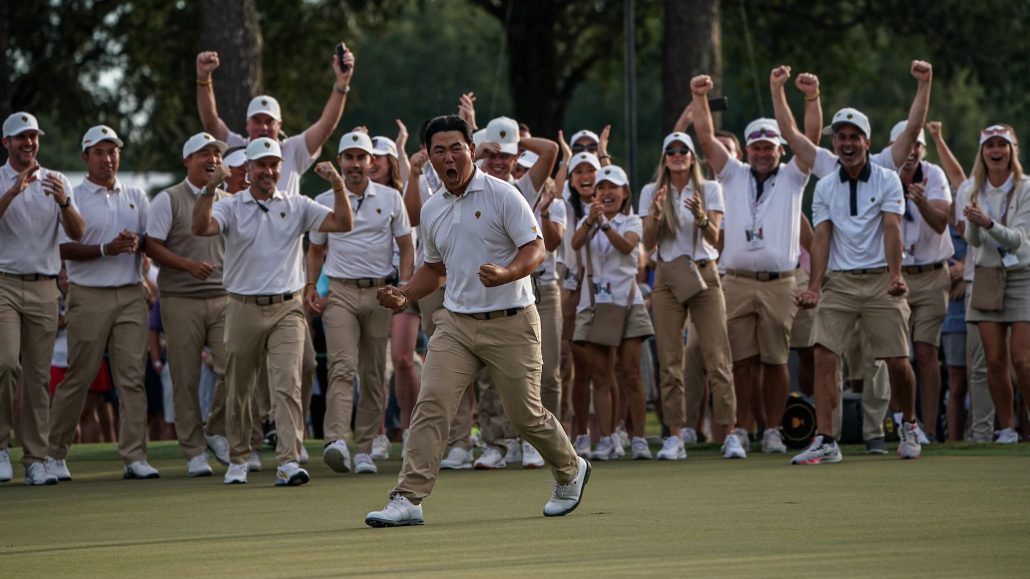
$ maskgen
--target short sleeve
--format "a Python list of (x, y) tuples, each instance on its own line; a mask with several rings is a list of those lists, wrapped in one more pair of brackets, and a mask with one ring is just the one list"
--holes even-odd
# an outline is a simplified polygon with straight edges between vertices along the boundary
[(649, 215), (651, 207), (653, 203), (654, 193), (656, 188), (656, 184), (650, 183), (645, 185), (641, 191), (638, 204), (638, 213), (641, 217), (645, 217)]
[(895, 165), (891, 148), (887, 147), (879, 152), (870, 156), (870, 162), (890, 171), (898, 172), (899, 168)]
[(224, 236), (235, 224), (235, 205), (236, 199), (232, 197), (216, 201), (212, 208), (212, 217), (219, 225), (220, 231)]
[[(309, 231), (309, 241), (314, 244), (319, 245), (325, 245), (328, 241), (328, 234), (317, 230), (317, 228)], [(333, 203), (332, 195), (332, 191), (330, 190), (317, 196), (314, 201), (324, 206)]]
[(565, 203), (561, 199), (556, 199), (551, 204), (548, 211), (549, 213), (549, 221), (560, 225), (567, 228), (567, 213)]
[(827, 190), (829, 187), (827, 178), (823, 178), (818, 182), (814, 191), (812, 206), (812, 226), (815, 227), (821, 223), (831, 219), (831, 209), (828, 200)]
[(137, 189), (139, 208), (139, 215), (138, 232), (141, 236), (147, 232), (148, 219), (150, 208), (150, 200), (144, 191), (140, 189)]
[(328, 216), (333, 213), (332, 209), (307, 197), (299, 195), (289, 197), (289, 199), (297, 199), (298, 203), (302, 204), (304, 213), (304, 229), (305, 231), (318, 233), (317, 230)]
[[(75, 193), (74, 188), (68, 178), (62, 173), (60, 173), (63, 185), (63, 189), (67, 196), (72, 207), (78, 209), (77, 203), (75, 199)], [(59, 238), (58, 243), (61, 244), (72, 242), (71, 238), (66, 235), (63, 222), (58, 216), (58, 222), (60, 226), (59, 231)], [(58, 215), (60, 215), (60, 210), (58, 210)]]
[(903, 215), (905, 211), (906, 204), (902, 185), (899, 176), (895, 173), (891, 172), (883, 175), (883, 195), (881, 201), (881, 212)]
[(952, 203), (952, 197), (946, 175), (941, 167), (930, 163), (927, 178), (926, 196), (928, 201), (937, 200), (944, 201), (948, 203)]
[(443, 260), (435, 241), (435, 231), (427, 228), (426, 213), (426, 209), (427, 205), (423, 205), (422, 212), (420, 219), (422, 235), (420, 239), (423, 250), (423, 263), (441, 263)]
[(725, 204), (722, 186), (718, 182), (709, 180), (704, 182), (703, 186), (705, 199), (705, 211), (712, 211), (725, 212)]
[(626, 222), (623, 234), (631, 232), (638, 234), (638, 238), (642, 237), (643, 231), (643, 226), (642, 219), (637, 215), (630, 215), (626, 217)]
[(719, 182), (723, 182), (735, 176), (735, 174), (742, 170), (748, 171), (749, 167), (735, 157), (727, 155), (727, 160), (722, 169), (716, 176), (716, 178)]
[(516, 181), (515, 185), (519, 190), (527, 201), (531, 206), (535, 205), (539, 192), (533, 183), (529, 172), (527, 171), (523, 176)]
[(820, 179), (836, 171), (838, 160), (837, 156), (827, 149), (820, 147), (816, 147), (816, 154), (812, 169), (812, 173), (819, 179)]
[(964, 209), (968, 203), (973, 184), (972, 180), (968, 180), (960, 185), (958, 192), (956, 194), (956, 201), (954, 207), (954, 216), (956, 224), (958, 223), (965, 222)]
[(390, 194), (393, 200), (394, 208), (392, 216), (392, 234), (394, 238), (410, 234), (411, 230), (410, 221), (406, 210), (404, 206), (403, 199), (398, 192), (394, 190), (390, 190)]
[(312, 154), (308, 152), (305, 136), (306, 132), (288, 138), (284, 144), (285, 146), (284, 155), (288, 155), (291, 159), (298, 173), (302, 174), (308, 170), (321, 153), (321, 146)]
[(791, 191), (795, 192), (799, 195), (803, 195), (805, 186), (810, 175), (801, 170), (796, 155), (788, 163), (781, 165), (779, 179), (787, 179)]
[(147, 216), (147, 235), (152, 238), (166, 241), (171, 228), (172, 216), (170, 198), (170, 194), (166, 191), (158, 194), (150, 205)]
[(540, 231), (535, 217), (528, 203), (521, 195), (505, 194), (503, 200), (503, 226), (507, 234), (517, 247), (521, 247), (541, 237)]

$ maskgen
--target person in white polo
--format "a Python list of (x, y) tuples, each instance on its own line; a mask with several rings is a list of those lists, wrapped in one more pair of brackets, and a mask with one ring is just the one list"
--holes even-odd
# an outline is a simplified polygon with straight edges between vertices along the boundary
[[(229, 449), (225, 434), (225, 347), (224, 340), (225, 310), (228, 299), (223, 283), (224, 240), (220, 237), (197, 237), (191, 231), (194, 206), (205, 189), (214, 189), (216, 200), (228, 197), (228, 193), (220, 189), (222, 172), (217, 170), (227, 146), (203, 131), (192, 136), (183, 146), (182, 155), (187, 174), (182, 182), (157, 195), (151, 204), (148, 217), (146, 252), (160, 267), (157, 282), (161, 297), (161, 316), (168, 347), (168, 361), (172, 377), (176, 435), (187, 464), (187, 474), (192, 477), (212, 475), (206, 451), (210, 448), (218, 461), (227, 465), (229, 461)], [(211, 408), (206, 424), (201, 417), (200, 394), (200, 370), (202, 353), (205, 346), (210, 351), (216, 380)]]
[(85, 235), (79, 240), (62, 237), (61, 255), (66, 261), (69, 285), (66, 307), (68, 326), (69, 369), (65, 379), (57, 388), (51, 406), (52, 425), (49, 443), (49, 470), (62, 479), (72, 479), (66, 461), (86, 400), (87, 391), (96, 376), (106, 350), (119, 401), (119, 452), (125, 463), (123, 475), (126, 479), (158, 478), (159, 472), (148, 464), (146, 450), (147, 405), (144, 376), (149, 327), (148, 295), (142, 283), (141, 263), (142, 237), (145, 233), (149, 199), (142, 189), (125, 186), (118, 178), (122, 142), (111, 127), (100, 125), (88, 129), (82, 140), (82, 158), (87, 167), (87, 177), (74, 191), (78, 206), (86, 222)]
[[(278, 141), (259, 137), (246, 146), (252, 187), (214, 204), (215, 190), (206, 187), (193, 211), (192, 232), (198, 236), (222, 235), (225, 241), (224, 284), (230, 296), (225, 321), (227, 404), (227, 426), (231, 463), (225, 477), (225, 484), (247, 483), (247, 461), (251, 453), (251, 401), (260, 360), (267, 355), (269, 380), (275, 389), (276, 402), (275, 415), (278, 432), (276, 486), (299, 485), (308, 482), (309, 474), (299, 466), (304, 424), (301, 395), (301, 372), (306, 326), (301, 292), (304, 288), (302, 237), (308, 231), (341, 232), (350, 230), (353, 218), (342, 180), (330, 163), (320, 163), (315, 171), (332, 183), (335, 201), (332, 210), (301, 195), (288, 195), (276, 187), (283, 161)], [(229, 171), (218, 165), (224, 179)]]
[(9, 450), (14, 427), (13, 396), (20, 367), (22, 389), (19, 439), (22, 445), (26, 485), (55, 485), (58, 477), (49, 473), (45, 462), (50, 425), (50, 367), (58, 325), (58, 305), (60, 294), (55, 280), (61, 270), (59, 239), (80, 240), (83, 234), (84, 221), (75, 205), (73, 187), (62, 174), (42, 168), (37, 160), (42, 132), (35, 117), (27, 112), (15, 112), (4, 121), (2, 142), (9, 159), (0, 169), (0, 482), (9, 482), (13, 476)]
[(486, 367), (503, 400), (505, 411), (520, 434), (539, 451), (555, 477), (553, 494), (544, 509), (545, 516), (563, 516), (578, 507), (591, 465), (577, 456), (558, 419), (543, 407), (540, 397), (541, 354), (539, 322), (528, 277), (540, 264), (546, 255), (539, 229), (528, 203), (513, 186), (484, 174), (473, 163), (475, 149), (468, 124), (456, 114), (434, 118), (424, 132), (431, 160), (446, 188), (423, 205), (421, 220), (426, 262), (404, 286), (380, 288), (379, 302), (394, 311), (440, 287), (446, 277), (445, 307), (434, 315), (437, 327), (430, 342), (419, 399), (414, 410), (402, 470), (385, 509), (367, 514), (365, 523), (376, 528), (424, 524), (421, 502), (433, 491), (454, 413), (473, 375)]
[[(360, 394), (354, 433), (354, 472), (375, 473), (377, 468), (371, 456), (373, 441), (379, 431), (387, 401), (385, 374), (391, 312), (377, 304), (376, 292), (390, 282), (393, 275), (393, 244), (395, 239), (400, 251), (399, 279), (410, 280), (413, 268), (414, 251), (408, 217), (399, 191), (369, 180), (374, 148), (367, 132), (357, 131), (342, 135), (337, 158), (353, 214), (353, 229), (344, 233), (328, 234), (313, 231), (310, 235), (305, 302), (315, 312), (321, 309), (315, 285), (324, 268), (330, 280), (328, 301), (322, 314), (329, 357), (329, 383), (327, 387), (323, 460), (336, 472), (351, 471), (347, 441), (353, 438), (350, 425), (353, 408), (353, 379), (359, 376)], [(317, 196), (316, 201), (326, 206), (333, 204), (334, 194), (331, 190)]]

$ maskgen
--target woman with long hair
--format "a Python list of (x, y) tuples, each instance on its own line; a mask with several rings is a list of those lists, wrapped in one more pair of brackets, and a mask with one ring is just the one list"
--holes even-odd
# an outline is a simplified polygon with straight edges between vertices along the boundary
[[(999, 123), (980, 132), (980, 147), (973, 169), (973, 177), (960, 189), (959, 197), (967, 201), (963, 210), (965, 221), (964, 237), (973, 252), (974, 272), (972, 296), (967, 312), (967, 322), (977, 324), (987, 361), (988, 385), (995, 407), (999, 427), (996, 443), (1014, 443), (1019, 441), (1013, 410), (1013, 392), (1009, 369), (1009, 358), (1015, 370), (1025, 404), (1030, 398), (1030, 232), (1030, 180), (1024, 174), (1018, 158), (1018, 142), (1014, 128)], [(1025, 409), (1020, 410), (1025, 419)]]

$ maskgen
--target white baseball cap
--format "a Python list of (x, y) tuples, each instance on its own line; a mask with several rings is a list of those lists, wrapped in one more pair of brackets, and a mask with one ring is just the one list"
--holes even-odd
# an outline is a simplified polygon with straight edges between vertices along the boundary
[[(894, 143), (906, 129), (907, 125), (907, 120), (903, 120), (895, 124), (891, 129), (889, 143)], [(924, 129), (920, 129), (916, 141), (925, 146), (926, 144)]]
[(569, 171), (570, 173), (576, 169), (579, 165), (585, 163), (590, 165), (596, 170), (600, 170), (601, 166), (599, 160), (595, 154), (587, 152), (582, 152), (574, 155), (569, 163)]
[(672, 142), (681, 142), (687, 146), (690, 150), (690, 151), (696, 155), (696, 150), (693, 142), (690, 136), (685, 133), (679, 132), (674, 132), (669, 134), (664, 138), (662, 148), (663, 152)]
[(377, 156), (388, 155), (398, 159), (398, 152), (396, 144), (393, 140), (386, 137), (379, 136), (375, 137), (372, 137), (371, 141), (373, 146), (373, 154)]
[(273, 97), (265, 95), (261, 95), (253, 98), (250, 102), (247, 111), (247, 117), (249, 118), (259, 114), (265, 114), (280, 122), (281, 120), (281, 110), (278, 101)]
[(220, 153), (224, 154), (228, 147), (225, 143), (216, 139), (210, 134), (205, 132), (201, 132), (194, 135), (187, 140), (183, 147), (182, 154), (182, 158), (184, 159), (208, 146), (214, 146), (218, 149)]
[(764, 141), (777, 145), (784, 145), (785, 141), (780, 134), (778, 126), (774, 119), (766, 118), (760, 118), (754, 120), (746, 126), (744, 133), (746, 144), (748, 146), (756, 142)]
[(481, 129), (474, 132), (472, 136), (473, 138), (473, 145), (477, 147), (481, 145), (484, 141), (486, 136), (486, 129)]
[(1015, 145), (1015, 140), (1010, 129), (1003, 125), (993, 125), (984, 129), (980, 133), (979, 146), (982, 147), (985, 142), (991, 138), (998, 137), (1006, 141), (1011, 145)]
[(518, 157), (517, 164), (518, 164), (527, 169), (532, 167), (536, 163), (539, 158), (537, 154), (531, 151), (527, 150)]
[(598, 134), (592, 131), (584, 129), (577, 132), (572, 135), (569, 142), (570, 146), (575, 143), (582, 138), (587, 138), (591, 140), (595, 143), (599, 143), (599, 138)]
[(90, 147), (104, 141), (110, 141), (114, 143), (119, 147), (123, 147), (124, 143), (117, 135), (115, 131), (106, 125), (98, 125), (89, 129), (82, 138), (81, 148), (84, 153)]
[(513, 119), (506, 117), (499, 117), (490, 121), (486, 128), (485, 142), (493, 142), (498, 144), (502, 153), (513, 155), (518, 155), (519, 129), (517, 122)]
[(247, 158), (245, 149), (239, 148), (230, 153), (223, 158), (223, 164), (231, 168), (237, 168), (245, 165)]
[(359, 149), (371, 155), (375, 154), (371, 139), (368, 134), (362, 131), (353, 131), (343, 135), (340, 140), (338, 150), (338, 155), (343, 153), (346, 149)]
[(270, 156), (282, 159), (282, 155), (280, 146), (278, 142), (272, 139), (263, 137), (251, 141), (246, 148), (247, 161), (253, 161)]
[(863, 132), (866, 138), (871, 138), (871, 130), (869, 121), (867, 116), (856, 109), (848, 107), (849, 108), (843, 108), (836, 112), (833, 117), (830, 125), (823, 130), (824, 134), (831, 135), (835, 132), (838, 126), (842, 124), (849, 124), (854, 126)]
[(614, 165), (609, 165), (600, 170), (595, 185), (595, 187), (600, 185), (600, 183), (606, 181), (614, 184), (618, 186), (624, 186), (629, 183), (628, 176), (622, 168)]
[(36, 131), (40, 136), (45, 134), (39, 127), (36, 117), (31, 114), (24, 112), (17, 112), (9, 116), (3, 123), (3, 137), (14, 136), (26, 131)]

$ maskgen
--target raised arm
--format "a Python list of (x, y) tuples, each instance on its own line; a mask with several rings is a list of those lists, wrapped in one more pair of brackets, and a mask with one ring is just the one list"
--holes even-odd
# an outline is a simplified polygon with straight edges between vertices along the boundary
[(409, 136), (407, 128), (400, 119), (394, 119), (398, 127), (398, 132), (395, 143), (397, 149), (399, 169), (401, 182), (407, 182), (410, 171), (410, 162), (406, 152), (406, 146)]
[(559, 153), (559, 147), (557, 143), (548, 139), (533, 137), (520, 139), (519, 143), (528, 150), (538, 155), (538, 161), (529, 169), (529, 173), (534, 189), (539, 191), (550, 176)]
[(932, 68), (929, 62), (914, 60), (911, 65), (911, 75), (918, 80), (918, 88), (909, 112), (906, 129), (895, 141), (890, 148), (895, 167), (901, 167), (909, 156), (920, 131), (924, 125), (929, 107), (932, 77)]
[(229, 131), (227, 126), (218, 114), (213, 86), (212, 74), (220, 65), (218, 53), (213, 51), (206, 51), (198, 54), (196, 62), (197, 105), (200, 118), (205, 130), (219, 140), (225, 141)]
[(403, 196), (405, 208), (408, 214), (410, 224), (413, 227), (420, 225), (420, 215), (422, 206), (421, 185), (421, 179), (424, 167), (429, 158), (424, 148), (421, 149), (412, 156), (410, 161), (411, 167)]
[(931, 121), (926, 124), (926, 128), (933, 140), (941, 162), (941, 166), (947, 177), (952, 190), (956, 191), (967, 178), (966, 174), (961, 165), (948, 146), (942, 135), (942, 123), (939, 121)]
[(694, 122), (695, 113), (695, 109), (693, 105), (693, 101), (691, 101), (683, 110), (674, 125), (673, 132), (687, 132)]
[(800, 164), (809, 168), (814, 166), (818, 146), (799, 131), (787, 100), (784, 87), (790, 76), (790, 66), (781, 66), (772, 70), (770, 77), (770, 88), (775, 116), (781, 135), (787, 142)]
[(804, 108), (804, 135), (814, 144), (818, 146), (821, 139), (823, 127), (823, 114), (821, 106), (819, 80), (816, 75), (809, 73), (801, 73), (795, 80), (796, 87), (804, 94), (805, 101)]
[(331, 233), (349, 232), (353, 227), (353, 215), (343, 180), (331, 161), (323, 161), (316, 165), (315, 172), (324, 179), (329, 182), (332, 188), (334, 200), (333, 212), (326, 217), (318, 228), (318, 232)]
[(342, 70), (339, 60), (335, 54), (331, 57), (333, 70), (335, 74), (335, 83), (319, 119), (304, 132), (306, 146), (310, 155), (315, 155), (338, 125), (344, 109), (350, 82), (354, 71), (355, 58), (353, 52), (348, 50), (343, 57), (343, 63), (348, 70)]
[(540, 213), (540, 226), (545, 248), (548, 252), (555, 251), (560, 245), (566, 228), (561, 224), (551, 220), (549, 211), (555, 199), (555, 183), (549, 180), (545, 184), (541, 194), (538, 206)]
[(690, 87), (693, 97), (691, 105), (694, 109), (694, 126), (700, 145), (707, 159), (715, 174), (720, 174), (731, 156), (724, 146), (715, 136), (712, 118), (707, 99), (707, 95), (715, 85), (709, 75), (699, 75), (692, 78)]

